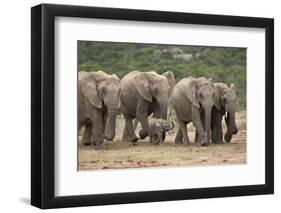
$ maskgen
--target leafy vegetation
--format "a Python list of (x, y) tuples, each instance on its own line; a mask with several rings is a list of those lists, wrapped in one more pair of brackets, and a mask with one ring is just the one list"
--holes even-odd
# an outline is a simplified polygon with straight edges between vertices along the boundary
[(246, 48), (218, 47), (189, 46), (177, 45), (148, 44), (132, 43), (103, 42), (85, 41), (78, 41), (78, 62), (79, 70), (92, 71), (102, 70), (110, 74), (114, 73), (121, 78), (127, 73), (133, 70), (145, 71), (149, 71), (153, 70), (159, 73), (169, 70), (173, 72), (177, 80), (181, 79), (188, 76), (198, 77), (203, 76), (213, 79), (213, 82), (223, 82), (227, 84), (234, 83), (236, 87), (236, 91), (238, 99), (239, 111), (246, 108)]

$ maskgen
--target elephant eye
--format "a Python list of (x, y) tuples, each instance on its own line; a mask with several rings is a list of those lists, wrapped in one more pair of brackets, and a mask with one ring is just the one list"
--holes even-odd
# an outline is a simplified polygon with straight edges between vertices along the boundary
[(153, 87), (155, 88), (153, 89), (156, 94), (158, 91), (157, 87)]
[(100, 90), (100, 95), (103, 96), (106, 92), (106, 88), (105, 87), (101, 87)]

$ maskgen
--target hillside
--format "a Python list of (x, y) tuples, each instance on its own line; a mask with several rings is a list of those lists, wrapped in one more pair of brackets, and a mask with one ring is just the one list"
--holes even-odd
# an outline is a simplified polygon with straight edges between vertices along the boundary
[(78, 41), (78, 62), (79, 70), (91, 71), (102, 70), (108, 73), (114, 73), (121, 78), (127, 73), (133, 70), (145, 71), (149, 71), (153, 70), (162, 73), (169, 70), (174, 73), (177, 80), (189, 76), (197, 77), (202, 76), (213, 79), (213, 82), (223, 82), (227, 84), (234, 83), (237, 89), (237, 93), (239, 110), (244, 110), (246, 107), (246, 48), (240, 48), (205, 47), (195, 46), (167, 45), (128, 43), (106, 42)]

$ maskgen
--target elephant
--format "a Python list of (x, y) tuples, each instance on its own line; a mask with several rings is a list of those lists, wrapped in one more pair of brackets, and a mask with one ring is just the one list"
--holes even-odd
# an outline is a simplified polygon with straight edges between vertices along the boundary
[(149, 142), (156, 145), (160, 143), (161, 144), (165, 143), (164, 142), (164, 138), (165, 132), (166, 132), (174, 128), (174, 123), (170, 121), (165, 120), (163, 119), (151, 118), (149, 121)]
[(121, 80), (121, 96), (120, 94), (121, 102), (121, 111), (123, 114), (126, 122), (124, 128), (122, 140), (124, 141), (137, 142), (138, 138), (135, 133), (133, 126), (133, 119), (136, 118), (141, 122), (142, 128), (139, 133), (139, 137), (143, 139), (148, 136), (149, 132), (148, 120), (148, 116), (153, 113), (155, 118), (167, 119), (167, 115), (168, 99), (170, 87), (167, 77), (161, 75), (153, 71), (148, 72), (132, 71), (124, 76)]
[(79, 121), (78, 132), (84, 125), (85, 129), (83, 136), (82, 143), (85, 145), (95, 144), (95, 149), (101, 149), (106, 148), (103, 143), (104, 138), (109, 141), (114, 139), (115, 134), (116, 120), (116, 116), (120, 107), (120, 92), (121, 88), (120, 84), (120, 80), (115, 74), (111, 75), (104, 73), (106, 72), (100, 71), (95, 72), (93, 71), (88, 73), (84, 71), (80, 71), (78, 74), (78, 80), (79, 84), (78, 88), (79, 108)]
[(222, 120), (223, 116), (225, 116), (225, 122), (227, 127), (227, 131), (225, 135), (224, 136), (224, 141), (228, 143), (231, 141), (233, 135), (237, 134), (238, 133), (238, 129), (236, 125), (235, 117), (236, 111), (236, 90), (234, 84), (231, 84), (229, 88), (225, 83), (215, 83), (214, 85), (216, 93), (217, 93), (219, 97), (219, 100), (221, 107), (219, 111), (217, 108), (213, 107), (212, 114), (211, 128), (212, 136), (212, 143), (224, 143), (223, 141)]
[[(180, 127), (177, 132), (175, 143), (184, 143), (188, 145), (190, 144), (187, 131), (186, 125), (191, 122), (196, 128), (198, 132), (198, 140), (202, 146), (208, 146), (210, 142), (211, 119), (211, 115), (213, 106), (214, 106), (220, 109), (220, 106), (218, 98), (216, 95), (214, 86), (210, 80), (204, 77), (196, 78), (191, 77), (187, 77), (179, 81), (175, 86), (172, 93), (171, 97), (171, 101), (176, 113), (176, 116)], [(202, 120), (204, 121), (202, 124)]]
[[(172, 71), (167, 71), (161, 74), (166, 77), (168, 81), (170, 88), (169, 93), (169, 97), (170, 97), (172, 90), (174, 87), (176, 83), (176, 80), (174, 75)], [(133, 128), (135, 131), (137, 127), (139, 122), (138, 119), (135, 118), (133, 121)], [(168, 107), (169, 109), (169, 106)], [(170, 111), (171, 113), (171, 110)]]
[[(236, 109), (236, 90), (234, 84), (231, 84), (229, 88), (225, 83), (214, 83), (214, 84), (216, 95), (219, 99), (220, 109), (219, 111), (216, 107), (213, 107), (212, 111), (211, 120), (211, 139), (212, 143), (219, 144), (223, 144), (225, 140), (228, 144), (231, 140), (233, 135), (237, 134), (238, 130), (235, 119)], [(223, 116), (225, 116), (225, 121), (227, 129), (227, 131), (224, 137), (224, 141), (223, 139), (222, 120)], [(196, 130), (195, 143), (198, 143), (198, 133)]]

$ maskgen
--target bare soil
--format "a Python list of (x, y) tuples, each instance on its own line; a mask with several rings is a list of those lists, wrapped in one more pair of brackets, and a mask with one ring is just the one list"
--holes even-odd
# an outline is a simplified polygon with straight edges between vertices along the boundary
[[(148, 142), (148, 137), (144, 140), (140, 140), (135, 144), (121, 141), (123, 122), (123, 118), (118, 118), (117, 132), (116, 139), (110, 142), (104, 142), (108, 149), (104, 150), (95, 150), (93, 146), (84, 146), (79, 142), (78, 170), (91, 170), (131, 168), (158, 167), (194, 166), (217, 165), (240, 164), (245, 164), (246, 162), (246, 117), (245, 113), (241, 113), (237, 120), (237, 124), (239, 131), (237, 135), (234, 135), (231, 142), (226, 144), (211, 144), (207, 147), (203, 147), (197, 144), (191, 143), (191, 146), (174, 144), (175, 130), (167, 134), (164, 145), (153, 145)], [(194, 141), (194, 128), (190, 125), (188, 129), (190, 141)]]

